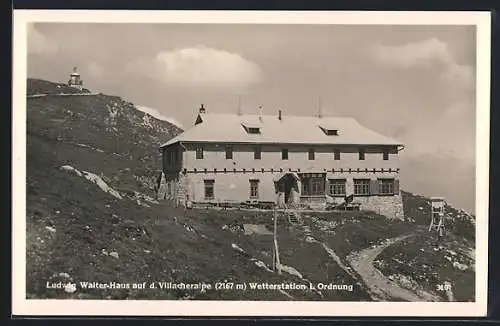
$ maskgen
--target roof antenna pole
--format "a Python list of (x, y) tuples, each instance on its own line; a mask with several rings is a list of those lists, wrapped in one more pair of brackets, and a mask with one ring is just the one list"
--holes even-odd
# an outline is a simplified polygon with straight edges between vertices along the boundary
[(238, 115), (241, 116), (243, 112), (242, 113), (241, 102), (241, 95), (238, 95)]
[(319, 95), (318, 98), (318, 118), (322, 118), (323, 114), (322, 115), (322, 110), (321, 95)]
[(261, 104), (259, 107), (259, 121), (262, 122), (263, 120), (263, 107)]

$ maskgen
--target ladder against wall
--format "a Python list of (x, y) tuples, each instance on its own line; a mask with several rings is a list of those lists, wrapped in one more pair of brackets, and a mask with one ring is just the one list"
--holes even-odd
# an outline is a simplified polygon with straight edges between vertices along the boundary
[(444, 224), (445, 207), (446, 205), (445, 199), (441, 197), (431, 197), (430, 200), (431, 208), (430, 212), (431, 216), (429, 230), (429, 232), (435, 230), (441, 235), (442, 235)]

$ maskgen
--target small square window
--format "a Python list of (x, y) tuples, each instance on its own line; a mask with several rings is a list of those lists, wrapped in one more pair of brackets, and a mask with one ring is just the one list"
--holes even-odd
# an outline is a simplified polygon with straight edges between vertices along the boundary
[(310, 160), (314, 160), (315, 158), (315, 153), (314, 149), (310, 148), (312, 149), (309, 149), (308, 155), (308, 159)]
[(340, 160), (340, 150), (336, 149), (334, 151), (334, 160)]
[(258, 199), (259, 197), (259, 180), (255, 179), (251, 180), (249, 180), (250, 184), (250, 198), (253, 199)]
[(288, 160), (288, 149), (282, 149), (282, 160)]
[(359, 160), (365, 160), (365, 153), (364, 149), (360, 149), (359, 152)]
[(258, 147), (254, 149), (254, 159), (256, 160), (260, 160), (261, 158), (261, 152), (262, 152), (260, 147)]
[(227, 148), (226, 149), (226, 155), (225, 153), (226, 159), (233, 159), (233, 148), (229, 147)]
[(204, 158), (204, 154), (203, 147), (197, 147), (196, 150), (196, 159), (202, 159)]

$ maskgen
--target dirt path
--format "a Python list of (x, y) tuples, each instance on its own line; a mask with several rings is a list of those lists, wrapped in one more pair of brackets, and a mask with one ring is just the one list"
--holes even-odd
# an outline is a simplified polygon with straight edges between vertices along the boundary
[(390, 239), (385, 243), (372, 248), (368, 248), (356, 253), (349, 255), (348, 260), (350, 264), (361, 277), (368, 287), (371, 293), (372, 298), (377, 301), (400, 300), (413, 302), (416, 301), (440, 301), (439, 298), (431, 294), (421, 291), (417, 293), (410, 291), (399, 286), (394, 282), (385, 277), (380, 271), (373, 266), (373, 262), (380, 253), (385, 249), (390, 246), (407, 238), (414, 236), (414, 234), (409, 234)]

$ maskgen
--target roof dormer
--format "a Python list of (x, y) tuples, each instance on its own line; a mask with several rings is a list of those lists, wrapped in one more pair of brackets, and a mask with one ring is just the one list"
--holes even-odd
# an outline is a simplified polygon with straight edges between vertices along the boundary
[(332, 125), (331, 124), (322, 122), (317, 126), (328, 136), (337, 136), (339, 135), (339, 131), (337, 127)]
[(250, 134), (260, 134), (261, 132), (261, 126), (256, 124), (248, 123), (242, 123), (242, 125), (246, 132)]
[(321, 127), (320, 127), (325, 134), (329, 136), (338, 136), (338, 130), (336, 129), (332, 129)]

